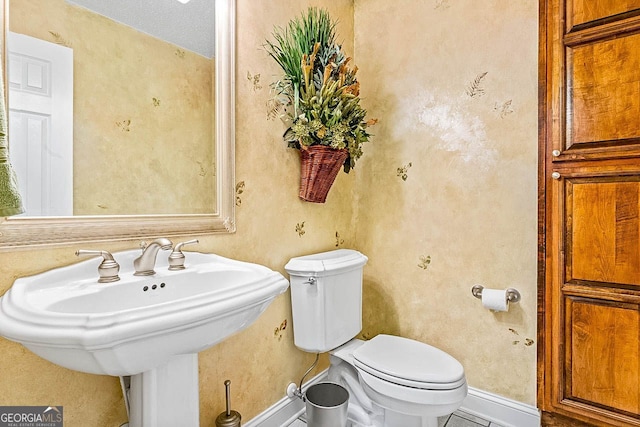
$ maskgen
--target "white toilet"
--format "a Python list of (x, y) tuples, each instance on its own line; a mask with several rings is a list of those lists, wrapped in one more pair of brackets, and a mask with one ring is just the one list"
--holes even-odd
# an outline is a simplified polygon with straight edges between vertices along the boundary
[(463, 367), (456, 359), (439, 349), (411, 339), (387, 335), (379, 335), (368, 341), (355, 339), (362, 326), (362, 286), (363, 268), (368, 258), (357, 251), (341, 249), (292, 259), (284, 266), (290, 276), (293, 317), (294, 341), (296, 346), (305, 351), (316, 353), (330, 352), (329, 381), (341, 384), (349, 391), (348, 426), (399, 427), (437, 427), (437, 417), (452, 413), (461, 405), (467, 394), (467, 385)]

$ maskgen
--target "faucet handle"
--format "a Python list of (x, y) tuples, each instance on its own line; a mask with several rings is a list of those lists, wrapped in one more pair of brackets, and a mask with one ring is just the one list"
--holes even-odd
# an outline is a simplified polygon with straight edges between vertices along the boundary
[(120, 280), (118, 273), (120, 268), (119, 264), (114, 259), (110, 252), (99, 250), (77, 250), (75, 254), (78, 256), (102, 256), (103, 260), (99, 266), (98, 269), (99, 276), (98, 283), (105, 283), (114, 282)]
[(195, 239), (191, 240), (177, 244), (174, 248), (168, 259), (169, 265), (169, 270), (180, 270), (185, 269), (184, 263), (185, 261), (185, 256), (182, 251), (182, 247), (186, 245), (199, 243), (199, 240)]

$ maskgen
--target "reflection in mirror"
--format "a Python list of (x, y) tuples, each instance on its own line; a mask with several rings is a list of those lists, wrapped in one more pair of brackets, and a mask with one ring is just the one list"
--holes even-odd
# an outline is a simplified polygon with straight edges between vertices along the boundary
[[(71, 61), (71, 72), (51, 73), (45, 67), (54, 67), (53, 60), (33, 60), (38, 56), (11, 54), (10, 71), (11, 107), (18, 103), (11, 115), (10, 142), (12, 163), (20, 165), (36, 157), (40, 176), (33, 178), (28, 171), (19, 185), (36, 195), (26, 197), (26, 207), (35, 206), (28, 214), (55, 215), (49, 218), (8, 218), (0, 221), (0, 249), (92, 240), (115, 240), (157, 235), (186, 235), (234, 231), (234, 55), (235, 27), (235, 0), (215, 0), (215, 59), (158, 39), (63, 0), (10, 0), (11, 47), (14, 38), (45, 47), (45, 53)], [(25, 113), (24, 105), (35, 92), (55, 93), (58, 88), (68, 90), (69, 85), (74, 95), (59, 96), (72, 127), (57, 124), (57, 118), (43, 119), (42, 108), (57, 111), (41, 98), (34, 103), (36, 111)], [(39, 150), (16, 148), (21, 141), (38, 141)], [(67, 159), (49, 149), (57, 144), (70, 154)], [(53, 83), (53, 74), (62, 74), (61, 83)], [(71, 107), (64, 107), (65, 99), (72, 97)], [(191, 0), (194, 4), (213, 0)], [(32, 166), (19, 166), (27, 171)], [(63, 169), (60, 163), (71, 164)]]
[[(98, 8), (101, 14), (64, 0), (10, 0), (8, 49), (9, 113), (11, 155), (28, 216), (167, 214), (196, 214), (213, 212), (215, 207), (215, 157), (213, 141), (213, 85), (215, 69), (210, 48), (202, 48), (203, 55), (167, 41), (176, 29), (162, 25), (176, 15), (175, 25), (185, 26), (183, 18), (193, 14), (194, 25), (205, 13), (210, 16), (200, 26), (209, 24), (208, 34), (212, 32), (214, 11), (212, 0), (201, 0), (183, 4), (175, 0), (133, 1), (113, 0), (107, 3), (81, 0), (80, 4)], [(103, 15), (114, 16), (122, 21), (128, 17), (140, 28), (163, 35), (163, 40)], [(152, 17), (161, 28), (153, 28)], [(127, 3), (131, 4), (123, 15)]]

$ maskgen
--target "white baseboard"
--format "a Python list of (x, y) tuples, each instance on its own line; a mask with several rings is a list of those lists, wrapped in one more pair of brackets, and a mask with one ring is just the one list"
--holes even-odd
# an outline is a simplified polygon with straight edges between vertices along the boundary
[[(470, 387), (468, 395), (461, 406), (460, 410), (498, 424), (504, 427), (540, 427), (540, 413), (535, 407), (481, 390)], [(243, 425), (247, 427), (281, 427), (289, 425), (304, 413), (306, 407), (300, 398), (292, 398), (285, 396), (265, 411)], [(303, 389), (311, 385), (326, 379), (328, 370), (325, 370), (304, 384)]]
[(468, 394), (459, 410), (472, 414), (505, 427), (539, 427), (541, 422), (539, 410), (536, 407), (529, 405), (481, 390), (470, 387)]
[[(305, 403), (298, 397), (290, 398), (286, 395), (273, 405), (263, 412), (243, 425), (245, 427), (280, 427), (287, 426), (292, 423), (305, 412)], [(308, 381), (303, 386), (303, 390), (314, 384), (322, 381), (326, 379), (328, 371), (326, 369)]]

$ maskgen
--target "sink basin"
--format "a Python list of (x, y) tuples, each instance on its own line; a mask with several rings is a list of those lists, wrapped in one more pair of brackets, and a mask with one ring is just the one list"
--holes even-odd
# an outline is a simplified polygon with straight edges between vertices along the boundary
[(133, 262), (140, 254), (139, 249), (112, 254), (121, 267), (119, 282), (97, 283), (100, 257), (32, 276), (18, 279), (0, 299), (0, 335), (20, 343), (43, 358), (67, 368), (88, 373), (130, 377), (129, 381), (122, 380), (123, 388), (129, 382), (130, 387), (125, 393), (131, 427), (199, 427), (198, 352), (214, 345), (251, 324), (268, 306), (275, 297), (287, 290), (288, 282), (282, 275), (263, 266), (229, 259), (215, 255), (192, 252), (186, 253), (185, 270), (168, 271), (168, 256), (159, 252), (154, 276), (133, 276)]
[(195, 354), (221, 341), (251, 324), (268, 306), (273, 299), (287, 289), (289, 283), (282, 275), (263, 266), (234, 260), (215, 255), (192, 252), (186, 253), (186, 270), (169, 272), (166, 253), (158, 253), (155, 276), (133, 276), (133, 260), (140, 255), (139, 249), (112, 254), (121, 267), (119, 282), (97, 283), (100, 257), (17, 280), (5, 295), (0, 298), (0, 335), (22, 344), (36, 354), (56, 364), (82, 372), (120, 376), (136, 375), (166, 364), (179, 355)]

